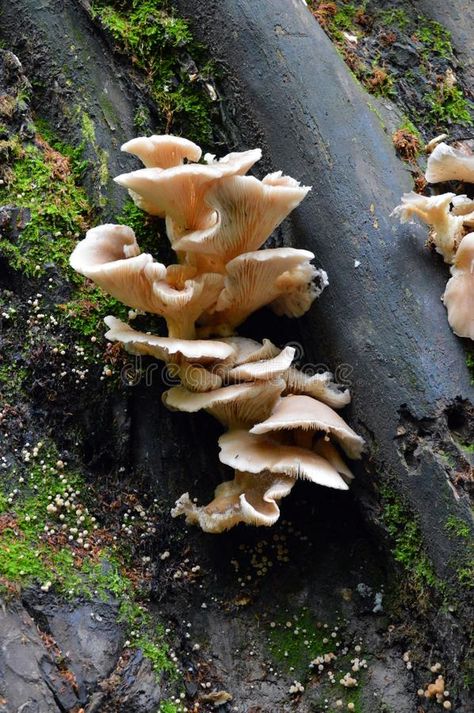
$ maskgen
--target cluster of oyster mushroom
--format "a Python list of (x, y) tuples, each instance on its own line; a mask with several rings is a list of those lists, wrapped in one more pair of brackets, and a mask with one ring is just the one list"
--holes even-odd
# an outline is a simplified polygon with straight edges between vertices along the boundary
[(336, 385), (330, 372), (308, 375), (291, 366), (296, 351), (291, 347), (280, 349), (266, 339), (261, 343), (235, 334), (235, 329), (253, 312), (266, 304), (278, 314), (297, 317), (305, 313), (327, 283), (326, 274), (312, 265), (313, 253), (288, 247), (259, 250), (273, 231), (310, 190), (279, 171), (260, 180), (245, 174), (261, 156), (260, 150), (231, 153), (219, 160), (208, 154), (200, 164), (201, 148), (185, 139), (167, 135), (135, 138), (121, 148), (139, 157), (146, 167), (117, 177), (116, 181), (127, 188), (136, 204), (148, 213), (165, 218), (167, 235), (179, 261), (167, 267), (141, 251), (131, 227), (109, 224), (92, 228), (74, 250), (70, 260), (72, 267), (111, 295), (136, 310), (160, 315), (167, 321), (168, 337), (138, 331), (110, 315), (106, 319), (108, 340), (121, 343), (129, 353), (162, 359), (180, 383), (164, 392), (163, 401), (169, 409), (192, 413), (205, 409), (228, 429), (219, 440), (221, 462), (235, 469), (234, 478), (217, 486), (214, 499), (207, 506), (197, 506), (186, 493), (179, 498), (171, 515), (185, 515), (188, 523), (197, 523), (205, 532), (221, 532), (241, 522), (271, 526), (279, 517), (278, 501), (289, 493), (299, 477), (327, 487), (346, 489), (352, 477), (340, 450), (350, 458), (360, 458), (364, 442), (334, 410), (350, 402), (350, 394)]
[[(438, 195), (426, 196), (412, 192), (403, 195), (401, 204), (395, 208), (392, 215), (398, 216), (403, 223), (416, 218), (430, 226), (430, 243), (451, 267), (451, 275), (442, 298), (447, 311), (449, 324), (456, 335), (474, 340), (474, 231), (474, 200), (465, 195), (451, 192)], [(427, 182), (433, 184), (455, 181), (463, 183), (474, 184), (474, 154), (464, 146), (456, 148), (442, 142), (437, 145), (429, 156), (425, 176)]]

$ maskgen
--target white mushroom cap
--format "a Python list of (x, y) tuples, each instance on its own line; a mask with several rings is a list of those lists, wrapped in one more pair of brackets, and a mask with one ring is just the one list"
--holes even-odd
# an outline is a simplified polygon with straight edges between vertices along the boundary
[(348, 425), (335, 411), (325, 404), (308, 396), (292, 395), (280, 399), (270, 416), (263, 422), (256, 425), (250, 429), (250, 433), (260, 434), (297, 429), (304, 431), (320, 431), (335, 438), (350, 458), (360, 458), (364, 445), (364, 440), (353, 431)]
[[(302, 265), (309, 265), (309, 261), (314, 258), (313, 253), (305, 250), (298, 250), (291, 248), (278, 248), (246, 253), (235, 258), (226, 265), (225, 288), (221, 293), (212, 314), (201, 322), (215, 324), (226, 322), (231, 327), (236, 327), (245, 320), (247, 316), (259, 308), (276, 300), (280, 295), (298, 290), (301, 285), (301, 273), (300, 269)], [(304, 279), (307, 286), (307, 278), (305, 274)], [(310, 265), (311, 270), (316, 270)]]
[(204, 159), (207, 164), (211, 166), (217, 166), (220, 170), (221, 168), (226, 175), (230, 174), (237, 175), (244, 175), (256, 162), (260, 160), (262, 154), (261, 149), (252, 149), (247, 151), (237, 152), (232, 152), (217, 160), (215, 158), (212, 154), (205, 154)]
[(186, 361), (201, 364), (207, 364), (227, 360), (233, 353), (233, 346), (220, 341), (204, 340), (191, 340), (154, 336), (135, 330), (120, 320), (112, 316), (108, 316), (103, 320), (109, 328), (105, 335), (108, 340), (121, 342), (129, 353), (136, 354), (150, 355), (166, 362), (179, 362)]
[(267, 471), (273, 474), (285, 475), (289, 477), (307, 479), (314, 483), (324, 486), (343, 490), (347, 490), (347, 485), (336, 469), (323, 457), (309, 450), (295, 446), (282, 444), (265, 435), (256, 435), (243, 430), (233, 430), (226, 433), (219, 438), (220, 453), (219, 457), (221, 462), (232, 467), (236, 470), (245, 471), (256, 474)]
[(158, 168), (165, 169), (177, 166), (183, 164), (184, 159), (195, 162), (200, 160), (202, 152), (199, 146), (187, 139), (171, 135), (153, 135), (148, 137), (137, 137), (125, 143), (121, 146), (121, 150), (139, 157), (144, 165), (149, 168)]
[(450, 205), (455, 197), (455, 193), (447, 193), (436, 196), (423, 196), (412, 192), (403, 195), (401, 204), (394, 209), (391, 216), (398, 216), (402, 223), (406, 222), (416, 217), (433, 228), (432, 238), (437, 252), (441, 254), (447, 263), (451, 263), (457, 248), (465, 232), (464, 225), (469, 223), (472, 215), (453, 215), (450, 210)]
[(326, 372), (319, 374), (309, 375), (295, 368), (290, 367), (284, 377), (286, 381), (285, 395), (290, 394), (302, 394), (310, 396), (327, 404), (333, 408), (341, 408), (350, 403), (351, 397), (349, 389), (342, 390), (333, 381), (333, 376), (330, 372)]
[(223, 175), (220, 168), (198, 164), (187, 164), (164, 170), (157, 168), (146, 168), (117, 176), (114, 180), (119, 184), (127, 188), (136, 204), (150, 214), (162, 217), (166, 216), (168, 221), (172, 221), (176, 226), (175, 230), (177, 234), (181, 232), (206, 228), (215, 221), (214, 211), (206, 204), (205, 199), (206, 194), (211, 184)]
[(229, 380), (233, 382), (247, 381), (268, 380), (285, 374), (293, 360), (295, 352), (295, 348), (287, 347), (276, 356), (270, 359), (265, 359), (258, 361), (244, 363), (235, 367), (228, 371), (226, 375)]
[(474, 340), (474, 233), (470, 233), (464, 237), (456, 253), (454, 264), (451, 270), (452, 276), (448, 282), (442, 299), (448, 311), (448, 322), (456, 335)]
[(461, 215), (469, 215), (474, 213), (474, 200), (470, 199), (467, 195), (461, 194), (463, 195), (455, 195), (451, 201), (452, 205), (451, 213), (458, 216)]
[(132, 229), (122, 225), (105, 224), (89, 230), (83, 240), (78, 243), (70, 258), (70, 264), (76, 271), (92, 280), (105, 291), (129, 306), (147, 311), (154, 311), (153, 285), (166, 277), (166, 266), (154, 261), (150, 254), (141, 254)]
[(470, 183), (474, 183), (474, 154), (458, 149), (452, 147), (443, 142), (437, 145), (429, 157), (425, 177), (429, 183), (435, 183), (454, 180)]
[(282, 221), (303, 199), (310, 189), (306, 187), (302, 187), (294, 180), (292, 185), (283, 184), (273, 185), (249, 176), (228, 176), (215, 183), (206, 194), (206, 202), (217, 212), (218, 218), (213, 230), (197, 231), (186, 234), (175, 243), (175, 250), (195, 251), (219, 255), (225, 263), (243, 253), (256, 250), (261, 247), (274, 230)]
[(261, 474), (257, 476), (247, 473), (237, 472), (233, 481), (225, 481), (216, 488), (214, 500), (206, 506), (202, 507), (197, 506), (190, 500), (188, 492), (181, 496), (176, 503), (171, 513), (173, 517), (185, 515), (187, 523), (199, 525), (203, 531), (216, 534), (229, 529), (242, 522), (253, 525), (262, 526), (271, 526), (278, 520), (280, 513), (277, 501), (289, 494), (296, 481), (292, 478), (278, 477), (267, 474)]
[(234, 353), (232, 359), (232, 366), (236, 365), (245, 364), (249, 362), (259, 361), (265, 359), (270, 359), (278, 355), (281, 350), (277, 347), (268, 339), (263, 339), (263, 344), (252, 339), (238, 336), (226, 337), (219, 341), (230, 345), (234, 348)]
[(284, 387), (284, 382), (275, 378), (274, 381), (226, 386), (206, 393), (194, 393), (181, 386), (173, 387), (163, 394), (163, 402), (169, 409), (193, 413), (203, 409), (210, 413), (222, 423), (230, 427), (240, 427), (253, 424), (262, 418), (266, 418), (270, 413)]

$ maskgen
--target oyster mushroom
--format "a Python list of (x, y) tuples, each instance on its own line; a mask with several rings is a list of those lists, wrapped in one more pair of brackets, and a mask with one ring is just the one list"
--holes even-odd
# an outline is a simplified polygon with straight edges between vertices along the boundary
[(238, 428), (247, 427), (257, 422), (262, 418), (266, 418), (270, 413), (284, 387), (284, 381), (277, 379), (267, 382), (260, 382), (240, 384), (227, 386), (204, 393), (195, 393), (190, 391), (182, 386), (173, 387), (163, 394), (163, 402), (169, 409), (193, 413), (203, 409), (212, 415), (223, 424), (231, 428)]
[(438, 144), (429, 156), (425, 176), (426, 180), (430, 183), (436, 183), (453, 180), (474, 183), (474, 154), (470, 151), (455, 148), (443, 142)]
[(236, 470), (259, 474), (266, 472), (279, 476), (283, 475), (294, 478), (302, 478), (323, 486), (347, 491), (347, 485), (334, 466), (322, 456), (309, 450), (295, 446), (280, 443), (273, 438), (265, 435), (256, 435), (244, 430), (232, 430), (219, 437), (220, 453), (219, 457), (222, 463), (230, 466)]
[(199, 525), (203, 531), (215, 534), (220, 533), (231, 528), (240, 523), (262, 526), (271, 526), (279, 519), (280, 511), (277, 502), (290, 493), (296, 481), (291, 478), (280, 477), (276, 478), (270, 474), (261, 474), (257, 476), (249, 473), (237, 472), (233, 480), (224, 482), (216, 487), (214, 500), (206, 506), (197, 506), (191, 500), (188, 493), (183, 494), (177, 501), (171, 513), (173, 517), (184, 515), (187, 523)]
[(137, 156), (147, 168), (158, 168), (165, 169), (177, 166), (183, 164), (185, 159), (189, 161), (196, 162), (200, 160), (202, 152), (200, 147), (188, 139), (166, 134), (168, 135), (154, 135), (147, 137), (137, 137), (125, 143), (121, 147), (121, 151)]
[(448, 282), (442, 299), (448, 311), (448, 322), (456, 335), (474, 340), (474, 233), (470, 233), (464, 237), (457, 251), (451, 271), (452, 276)]
[(255, 425), (250, 429), (250, 433), (259, 434), (267, 434), (281, 432), (294, 432), (297, 440), (301, 436), (301, 443), (305, 440), (305, 433), (310, 436), (316, 432), (322, 433), (331, 439), (335, 439), (350, 458), (360, 458), (364, 445), (364, 440), (353, 431), (348, 425), (335, 411), (325, 404), (308, 396), (298, 395), (292, 395), (281, 398), (276, 405), (271, 415), (264, 421)]
[(278, 248), (246, 253), (235, 258), (226, 265), (225, 286), (219, 297), (214, 309), (199, 322), (204, 325), (225, 327), (230, 330), (241, 324), (252, 313), (261, 307), (273, 302), (280, 296), (302, 288), (312, 297), (312, 279), (317, 276), (317, 269), (309, 263), (314, 257), (313, 253), (305, 250), (298, 250), (291, 248)]
[(175, 243), (175, 250), (209, 253), (220, 256), (224, 265), (237, 256), (260, 248), (274, 230), (290, 212), (303, 200), (310, 188), (301, 186), (295, 181), (291, 184), (269, 184), (250, 176), (228, 176), (215, 183), (209, 190), (206, 196), (206, 201), (215, 211), (219, 217), (213, 230), (197, 231), (186, 234)]
[(412, 192), (402, 195), (402, 203), (394, 209), (391, 216), (398, 216), (402, 224), (416, 217), (433, 228), (431, 238), (435, 246), (436, 251), (442, 255), (445, 262), (452, 263), (454, 255), (459, 244), (468, 230), (468, 226), (474, 223), (474, 212), (464, 215), (453, 214), (450, 209), (451, 204), (456, 197), (454, 193), (447, 193), (436, 196), (424, 196)]

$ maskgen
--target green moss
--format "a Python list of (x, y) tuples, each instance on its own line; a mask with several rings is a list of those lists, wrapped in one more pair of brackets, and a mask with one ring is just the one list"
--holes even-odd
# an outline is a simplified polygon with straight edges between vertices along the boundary
[(471, 530), (468, 524), (463, 520), (457, 517), (453, 516), (449, 516), (445, 524), (445, 528), (449, 533), (461, 538), (465, 539), (469, 539), (471, 535)]
[(0, 250), (6, 257), (13, 268), (21, 271), (28, 276), (37, 276), (44, 273), (48, 265), (55, 264), (60, 270), (67, 270), (69, 256), (75, 244), (75, 239), (86, 229), (90, 214), (90, 207), (84, 191), (77, 183), (77, 174), (83, 171), (83, 163), (77, 165), (75, 156), (64, 157), (52, 151), (48, 151), (37, 145), (28, 145), (14, 161), (12, 167), (12, 179), (8, 186), (0, 188), (0, 204), (21, 206), (30, 210), (31, 218), (20, 234), (15, 244), (4, 239), (0, 240)]
[(325, 628), (312, 617), (307, 610), (302, 610), (293, 615), (279, 615), (269, 628), (269, 650), (273, 659), (287, 669), (293, 668), (297, 676), (308, 672), (308, 663), (317, 656), (332, 651), (334, 647), (334, 643), (331, 639), (325, 643), (324, 639), (329, 637), (329, 628)]
[(474, 350), (468, 350), (470, 349), (466, 350), (468, 351), (466, 358), (466, 364), (469, 372), (471, 376), (471, 384), (474, 385)]
[(423, 147), (424, 143), (421, 134), (413, 122), (405, 116), (403, 123), (397, 128), (400, 130), (407, 131), (417, 138), (420, 143), (420, 151)]
[(423, 540), (419, 524), (407, 504), (400, 499), (388, 485), (383, 485), (380, 489), (383, 510), (382, 519), (393, 541), (392, 552), (394, 559), (402, 566), (406, 573), (408, 586), (410, 587), (423, 598), (427, 596), (427, 589), (443, 590), (443, 584), (435, 575), (430, 561), (423, 547)]
[(382, 24), (386, 26), (391, 27), (399, 28), (400, 30), (404, 30), (408, 28), (410, 24), (411, 20), (410, 18), (404, 10), (400, 8), (392, 8), (381, 11), (378, 16)]
[(439, 23), (420, 15), (417, 17), (418, 25), (416, 32), (416, 36), (419, 41), (423, 43), (427, 56), (433, 52), (443, 58), (450, 59), (454, 56), (451, 42), (451, 33)]
[(428, 113), (434, 125), (444, 127), (453, 124), (457, 124), (465, 126), (472, 126), (474, 123), (474, 104), (465, 98), (462, 90), (456, 86), (448, 86), (444, 84), (438, 87), (436, 91), (426, 94), (424, 98), (428, 108)]
[[(211, 68), (206, 60), (202, 46), (194, 41), (187, 22), (175, 16), (170, 3), (163, 0), (95, 0), (92, 10), (114, 37), (119, 47), (131, 57), (135, 65), (144, 72), (153, 98), (164, 117), (164, 124), (159, 129), (169, 131), (178, 120), (188, 135), (198, 141), (209, 141), (212, 136), (212, 121), (210, 117), (213, 103), (205, 88), (205, 82), (209, 80)], [(189, 55), (199, 69), (197, 73), (189, 69)]]
[(181, 709), (181, 707), (170, 701), (161, 701), (158, 713), (179, 713)]

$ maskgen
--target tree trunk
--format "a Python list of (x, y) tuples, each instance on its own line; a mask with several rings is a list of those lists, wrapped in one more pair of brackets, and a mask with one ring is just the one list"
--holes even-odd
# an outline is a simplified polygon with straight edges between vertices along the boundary
[[(357, 695), (362, 713), (413, 713), (419, 703), (415, 691), (427, 681), (426, 666), (439, 659), (462, 712), (468, 710), (464, 680), (473, 602), (457, 578), (466, 558), (465, 540), (451, 535), (449, 521), (472, 527), (467, 490), (474, 427), (473, 396), (464, 343), (451, 333), (440, 298), (447, 278), (447, 268), (428, 253), (421, 228), (400, 227), (388, 217), (412, 182), (381, 124), (376, 100), (366, 96), (302, 1), (176, 0), (175, 4), (225, 72), (220, 85), (224, 126), (230, 150), (262, 146), (262, 170), (282, 170), (314, 189), (276, 235), (274, 242), (312, 250), (331, 283), (306, 317), (297, 321), (256, 314), (240, 334), (298, 344), (301, 364), (310, 367), (325, 364), (350, 386), (354, 400), (345, 414), (351, 425), (367, 439), (368, 454), (357, 472), (352, 494), (342, 495), (300, 483), (283, 507), (282, 521), (271, 532), (240, 528), (216, 538), (170, 521), (169, 508), (185, 489), (205, 503), (218, 482), (228, 476), (217, 457), (218, 426), (209, 416), (169, 413), (161, 403), (161, 373), (133, 387), (95, 394), (93, 383), (87, 405), (69, 407), (81, 428), (82, 466), (97, 491), (136, 487), (136, 495), (153, 494), (163, 508), (151, 554), (156, 570), (150, 587), (156, 620), (168, 621), (185, 674), (187, 701), (195, 699), (203, 680), (232, 693), (237, 710), (252, 713), (323, 711), (327, 696), (332, 706), (337, 696), (327, 682), (311, 676), (304, 695), (290, 701), (289, 685), (308, 676), (307, 645), (287, 633), (287, 619), (309, 629), (327, 624), (344, 650), (339, 660), (350, 671), (354, 642), (363, 639), (362, 652), (370, 664)], [(136, 164), (118, 151), (121, 143), (135, 134), (134, 116), (144, 102), (154, 118), (158, 117), (141, 78), (92, 19), (88, 3), (71, 0), (14, 0), (2, 3), (2, 40), (19, 56), (34, 87), (33, 104), (37, 115), (51, 119), (60, 133), (77, 143), (84, 139), (84, 113), (90, 118), (86, 152), (93, 164), (85, 184), (102, 222), (120, 212), (124, 193), (109, 178)], [(146, 678), (147, 700), (126, 698), (132, 675), (119, 666), (106, 694), (97, 684), (111, 673), (108, 659), (80, 701), (87, 711), (153, 712), (162, 693)], [(22, 598), (36, 622), (52, 632), (52, 616), (45, 593)], [(41, 403), (41, 424), (55, 418), (56, 438), (67, 440), (70, 427), (50, 405)], [(419, 666), (413, 673), (401, 657), (409, 649), (417, 652)], [(28, 282), (13, 280), (19, 296), (31, 293)], [(204, 575), (198, 584), (188, 573), (197, 563)]]

